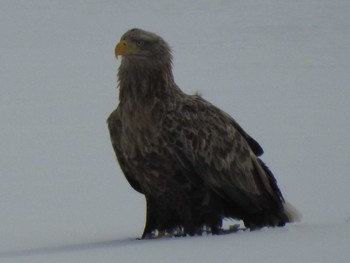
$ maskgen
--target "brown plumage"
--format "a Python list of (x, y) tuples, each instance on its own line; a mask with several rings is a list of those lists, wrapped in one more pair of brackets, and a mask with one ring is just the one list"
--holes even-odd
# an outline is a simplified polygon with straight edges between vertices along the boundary
[(223, 218), (242, 219), (246, 227), (253, 229), (269, 226), (281, 226), (296, 219), (297, 213), (291, 206), (286, 204), (272, 173), (258, 156), (262, 155), (263, 151), (259, 144), (252, 138), (227, 114), (197, 95), (188, 95), (182, 92), (175, 83), (172, 73), (172, 57), (168, 44), (156, 34), (138, 29), (131, 29), (123, 35), (115, 50), (116, 56), (123, 56), (118, 72), (119, 92), (119, 105), (107, 120), (113, 147), (122, 170), (131, 186), (137, 191), (145, 195), (147, 206), (146, 224), (142, 238), (151, 237), (154, 231), (158, 231), (160, 237), (165, 231), (170, 233), (175, 229), (180, 229), (184, 235), (200, 234), (204, 226), (214, 234), (219, 234)]

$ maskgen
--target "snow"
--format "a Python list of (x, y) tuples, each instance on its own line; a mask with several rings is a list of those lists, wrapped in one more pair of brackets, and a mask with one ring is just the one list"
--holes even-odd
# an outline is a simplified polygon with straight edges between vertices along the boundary
[[(254, 0), (238, 1), (113, 1), (79, 0), (75, 1), (1, 0), (0, 19), (0, 121), (0, 262), (230, 262), (348, 262), (350, 235), (350, 195), (349, 191), (350, 121), (350, 87), (350, 2), (341, 0), (261, 1)], [(207, 99), (230, 114), (255, 138), (261, 143), (265, 151), (263, 159), (273, 171), (286, 198), (303, 213), (303, 221), (280, 229), (265, 229), (253, 232), (243, 231), (230, 235), (152, 240), (134, 240), (142, 234), (145, 212), (144, 198), (129, 187), (116, 163), (105, 122), (107, 116), (117, 105), (116, 70), (120, 62), (114, 58), (114, 47), (123, 33), (134, 26), (155, 32), (164, 37), (173, 48), (175, 80), (188, 93), (199, 92)]]

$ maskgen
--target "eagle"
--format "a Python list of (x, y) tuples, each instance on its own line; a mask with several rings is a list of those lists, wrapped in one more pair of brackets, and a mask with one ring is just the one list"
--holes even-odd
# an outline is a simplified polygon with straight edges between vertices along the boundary
[(172, 71), (172, 56), (170, 47), (163, 38), (154, 33), (135, 28), (124, 33), (115, 48), (116, 57), (122, 56), (118, 72), (119, 104), (107, 119), (111, 142), (121, 169), (133, 189), (145, 196), (146, 202), (146, 221), (142, 239), (170, 235), (178, 231), (184, 236), (200, 235), (204, 229), (213, 235), (222, 233), (224, 218), (242, 220), (246, 228), (253, 230), (265, 227), (279, 227), (299, 219), (298, 211), (284, 199), (272, 172), (259, 157), (263, 154), (263, 149), (231, 116), (198, 95), (186, 95), (175, 83)]

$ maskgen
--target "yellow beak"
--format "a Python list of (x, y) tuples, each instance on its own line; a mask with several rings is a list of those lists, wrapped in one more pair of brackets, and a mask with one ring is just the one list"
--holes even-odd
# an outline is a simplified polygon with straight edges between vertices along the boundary
[(115, 56), (118, 58), (119, 55), (124, 55), (130, 53), (132, 50), (127, 41), (126, 40), (122, 40), (116, 45), (115, 50)]

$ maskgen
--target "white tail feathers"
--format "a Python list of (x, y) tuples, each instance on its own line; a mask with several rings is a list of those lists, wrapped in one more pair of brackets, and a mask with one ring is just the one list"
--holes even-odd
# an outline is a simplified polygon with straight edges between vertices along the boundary
[(285, 201), (284, 206), (284, 211), (288, 218), (289, 218), (290, 222), (300, 222), (302, 217), (302, 214), (298, 211), (299, 210), (292, 205), (292, 204), (287, 201)]

